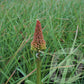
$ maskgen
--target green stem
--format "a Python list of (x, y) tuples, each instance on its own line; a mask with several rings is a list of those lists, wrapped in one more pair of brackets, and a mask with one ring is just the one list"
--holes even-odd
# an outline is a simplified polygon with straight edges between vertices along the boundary
[(37, 84), (41, 84), (41, 63), (40, 56), (40, 52), (38, 52), (37, 55), (37, 61), (36, 59), (37, 65)]

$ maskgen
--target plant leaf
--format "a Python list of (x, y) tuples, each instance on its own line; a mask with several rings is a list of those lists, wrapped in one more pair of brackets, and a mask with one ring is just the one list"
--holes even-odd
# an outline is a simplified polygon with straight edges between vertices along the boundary
[(32, 82), (33, 81), (27, 80), (26, 79), (25, 84), (36, 84)]

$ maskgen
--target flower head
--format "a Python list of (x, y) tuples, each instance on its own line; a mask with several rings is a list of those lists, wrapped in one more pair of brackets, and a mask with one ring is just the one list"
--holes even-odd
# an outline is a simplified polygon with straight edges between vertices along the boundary
[(41, 24), (39, 20), (37, 20), (35, 31), (33, 41), (31, 43), (31, 50), (36, 50), (34, 51), (42, 50), (46, 49), (46, 43), (43, 37), (42, 31)]

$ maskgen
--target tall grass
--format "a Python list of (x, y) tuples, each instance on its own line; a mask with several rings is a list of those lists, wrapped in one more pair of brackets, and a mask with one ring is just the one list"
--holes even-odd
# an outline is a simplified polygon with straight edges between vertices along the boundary
[[(0, 0), (0, 84), (5, 84), (3, 83), (10, 84), (25, 83), (25, 84), (29, 82), (31, 84), (31, 82), (36, 82), (36, 61), (35, 52), (34, 52), (30, 50), (31, 42), (33, 38), (33, 35), (36, 23), (36, 19), (39, 19), (42, 25), (44, 38), (46, 42), (47, 46), (47, 49), (43, 52), (41, 56), (42, 68), (42, 80), (43, 84), (54, 84), (58, 83), (65, 84), (63, 83), (69, 84), (67, 83), (76, 84), (82, 84), (83, 81), (84, 83), (84, 55), (83, 57), (84, 51), (84, 4), (84, 0)], [(51, 79), (52, 73), (50, 76), (50, 72), (54, 72), (56, 81), (53, 80), (55, 79)], [(79, 51), (81, 53), (73, 52), (75, 49)], [(56, 66), (51, 66), (53, 62), (54, 62), (55, 62)], [(79, 66), (80, 65), (82, 69), (82, 71), (80, 71)], [(71, 55), (70, 53), (68, 49), (72, 50)], [(69, 67), (70, 65), (74, 65), (73, 67)], [(75, 40), (75, 38), (77, 32), (77, 36)], [(53, 61), (53, 59), (56, 59), (56, 61)], [(60, 67), (61, 67), (64, 66), (64, 68), (59, 68)], [(77, 30), (77, 25), (78, 27), (78, 33)], [(53, 69), (57, 67), (58, 67), (57, 69)], [(79, 70), (79, 73), (76, 71)], [(52, 68), (52, 69), (49, 68), (53, 67)], [(68, 79), (65, 78), (69, 77), (68, 78)], [(75, 63), (72, 62), (74, 61)]]

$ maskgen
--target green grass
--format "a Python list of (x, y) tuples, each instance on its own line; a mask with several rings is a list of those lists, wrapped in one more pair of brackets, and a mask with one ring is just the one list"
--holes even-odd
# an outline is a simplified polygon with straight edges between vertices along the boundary
[[(36, 71), (34, 71), (31, 76), (30, 74), (28, 77), (24, 78), (26, 76), (30, 73), (35, 69), (36, 69), (36, 58), (35, 56), (36, 52), (31, 51), (31, 41), (32, 41), (36, 23), (36, 19), (39, 19), (42, 25), (44, 38), (46, 42), (47, 48), (41, 55), (42, 67), (42, 80), (43, 84), (57, 84), (54, 82), (57, 82), (60, 84), (83, 84), (84, 80), (84, 69), (82, 69), (82, 71), (78, 73), (77, 70), (81, 70), (77, 67), (82, 64), (83, 66), (80, 68), (84, 68), (84, 20), (84, 0), (0, 0), (0, 84), (5, 84), (9, 78), (9, 80), (7, 84), (16, 84), (20, 82), (20, 81), (24, 79), (23, 83), (25, 80), (27, 84), (32, 84), (31, 81), (35, 83), (36, 83)], [(53, 73), (54, 71), (55, 77), (55, 81), (51, 81), (51, 77), (49, 72)], [(10, 77), (11, 75), (14, 71), (16, 71), (15, 72), (12, 77)], [(71, 66), (69, 65), (74, 65), (72, 68), (72, 66), (67, 68), (66, 66), (67, 66)], [(51, 66), (54, 61), (55, 66)], [(60, 68), (61, 66), (65, 66), (65, 67)], [(77, 25), (78, 27), (78, 33), (77, 30)], [(58, 69), (53, 69), (56, 68), (57, 66), (58, 68)], [(70, 51), (69, 49), (71, 49), (71, 53)], [(53, 68), (51, 70), (50, 67)], [(59, 78), (59, 74), (61, 75)], [(75, 63), (72, 62), (74, 61)]]

